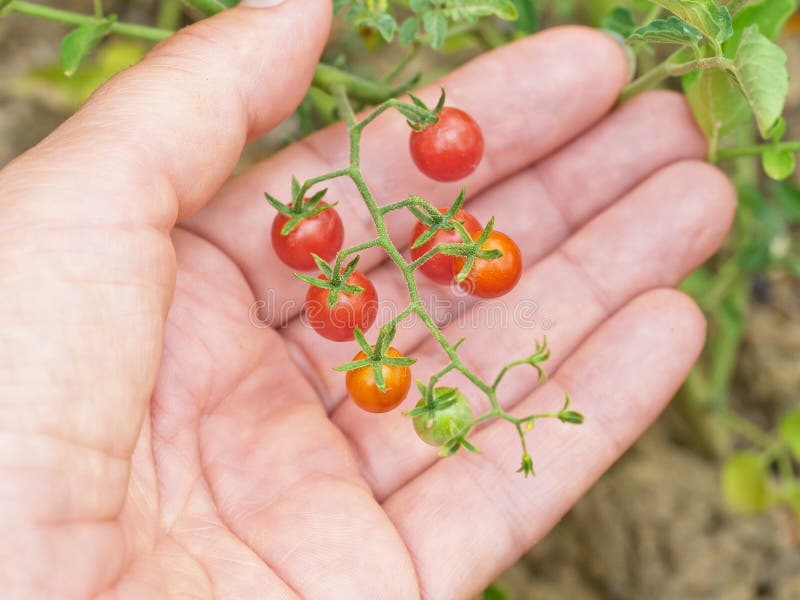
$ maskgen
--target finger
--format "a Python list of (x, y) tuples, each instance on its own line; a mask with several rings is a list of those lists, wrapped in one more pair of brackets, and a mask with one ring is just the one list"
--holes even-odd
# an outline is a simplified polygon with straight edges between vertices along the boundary
[[(99, 502), (102, 515), (117, 515), (126, 492), (127, 466), (155, 380), (160, 359), (163, 325), (175, 281), (175, 254), (167, 232), (178, 215), (191, 212), (217, 188), (236, 159), (245, 140), (284, 118), (301, 96), (326, 39), (330, 7), (324, 0), (293, 0), (277, 8), (260, 10), (237, 8), (186, 29), (152, 51), (140, 64), (118, 75), (96, 93), (81, 110), (42, 143), (0, 172), (0, 218), (5, 226), (0, 245), (0, 331), (5, 342), (0, 349), (0, 363), (15, 371), (3, 384), (0, 427), (33, 438), (38, 434), (57, 450), (49, 455), (28, 452), (22, 444), (3, 447), (3, 459), (9, 463), (37, 460), (42, 479), (30, 478), (30, 491), (44, 502), (22, 507), (41, 521), (56, 520), (55, 512), (71, 519), (86, 519)], [(67, 463), (86, 465), (83, 476), (53, 484), (52, 471)], [(45, 495), (37, 485), (56, 486)]]
[[(451, 343), (462, 337), (468, 338), (458, 351), (464, 363), (485, 381), (492, 381), (505, 363), (534, 354), (534, 341), (546, 335), (553, 354), (545, 366), (550, 371), (566, 358), (593, 329), (635, 296), (653, 288), (675, 285), (716, 250), (728, 229), (733, 214), (734, 198), (730, 184), (719, 170), (700, 162), (682, 162), (663, 169), (593, 220), (549, 256), (527, 271), (517, 288), (499, 302), (478, 304), (443, 331)], [(381, 499), (435, 460), (436, 450), (418, 441), (412, 427), (401, 411), (411, 407), (419, 397), (412, 393), (399, 410), (377, 417), (363, 413), (350, 401), (343, 401), (332, 416), (357, 449), (364, 473)], [(424, 382), (448, 362), (435, 339), (427, 337), (425, 343), (408, 353), (418, 359), (413, 369), (414, 376)], [(536, 385), (534, 372), (518, 368), (507, 375), (498, 391), (500, 403), (510, 408)], [(450, 374), (441, 383), (461, 387), (477, 411), (486, 409), (487, 399), (459, 375)], [(533, 300), (539, 309), (529, 316), (519, 312)], [(542, 327), (545, 320), (550, 322), (549, 330)]]
[(704, 337), (704, 318), (692, 301), (672, 290), (656, 290), (636, 299), (595, 332), (545, 386), (514, 409), (517, 416), (559, 408), (567, 388), (573, 396), (572, 407), (585, 415), (585, 424), (577, 426), (542, 420), (528, 436), (528, 447), (535, 464), (537, 477), (526, 480), (514, 472), (522, 450), (515, 429), (508, 423), (495, 423), (472, 438), (482, 454), (461, 453), (437, 464), (390, 497), (383, 505), (410, 548), (426, 598), (472, 597), (531, 546), (541, 539), (578, 499), (654, 420), (684, 380), (701, 349)]
[[(607, 36), (590, 29), (569, 27), (550, 30), (483, 55), (419, 93), (426, 102), (435, 102), (441, 86), (447, 90), (449, 104), (467, 110), (482, 127), (485, 140), (485, 157), (474, 174), (463, 181), (444, 185), (425, 178), (414, 166), (408, 152), (409, 129), (402, 115), (386, 113), (365, 129), (361, 151), (363, 172), (381, 204), (399, 200), (413, 192), (437, 204), (452, 203), (462, 186), (473, 194), (554, 150), (597, 121), (613, 104), (626, 80), (627, 62), (618, 45)], [(286, 200), (291, 173), (301, 180), (347, 166), (349, 145), (344, 128), (340, 123), (282, 151), (230, 183), (209, 206), (186, 225), (219, 246), (238, 263), (259, 297), (274, 290), (270, 301), (281, 307), (293, 304), (292, 314), (298, 314), (306, 286), (291, 276), (292, 270), (281, 264), (268, 244), (268, 230), (275, 213), (264, 201), (264, 191)], [(345, 248), (374, 237), (374, 225), (350, 180), (339, 179), (329, 182), (328, 200), (339, 202), (337, 208), (346, 224)], [(390, 230), (406, 233), (412, 221), (405, 211), (390, 215)], [(360, 266), (365, 270), (383, 258), (379, 252), (367, 252)]]
[[(705, 138), (698, 129), (685, 101), (680, 95), (669, 92), (654, 92), (641, 96), (626, 104), (585, 134), (541, 161), (486, 190), (470, 201), (467, 208), (484, 224), (493, 216), (497, 228), (512, 236), (519, 244), (526, 265), (531, 265), (564, 241), (568, 235), (658, 169), (681, 159), (702, 157), (705, 153)], [(331, 369), (350, 360), (355, 352), (351, 345), (322, 340), (302, 318), (290, 323), (283, 333), (297, 348), (306, 370), (318, 382), (319, 392), (329, 409), (336, 405), (344, 395), (342, 376)], [(379, 292), (382, 304), (377, 326), (397, 315), (408, 304), (408, 291), (395, 265), (387, 262), (378, 266), (369, 275)], [(462, 314), (475, 302), (467, 295), (452, 296), (447, 288), (430, 283), (424, 276), (416, 276), (417, 285), (434, 319), (443, 326), (456, 315)], [(395, 346), (410, 351), (429, 336), (427, 328), (417, 319), (399, 328)]]

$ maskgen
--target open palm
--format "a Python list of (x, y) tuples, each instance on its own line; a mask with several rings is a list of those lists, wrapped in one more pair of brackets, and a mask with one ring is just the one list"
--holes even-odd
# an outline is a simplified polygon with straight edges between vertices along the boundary
[[(490, 216), (521, 245), (527, 268), (520, 285), (503, 300), (510, 314), (523, 303), (532, 314), (524, 326), (491, 319), (492, 311), (446, 306), (437, 313), (448, 338), (469, 337), (460, 352), (475, 372), (490, 378), (507, 360), (527, 355), (545, 332), (553, 351), (550, 382), (537, 388), (531, 373), (514, 372), (499, 391), (503, 405), (521, 413), (558, 405), (566, 388), (587, 420), (581, 428), (543, 422), (528, 437), (538, 477), (526, 480), (517, 475), (519, 443), (508, 423), (490, 424), (472, 436), (482, 455), (462, 453), (437, 463), (436, 450), (421, 443), (401, 413), (363, 414), (344, 398), (343, 377), (330, 368), (351, 358), (357, 348), (319, 339), (298, 318), (305, 287), (272, 255), (267, 234), (272, 215), (262, 192), (286, 198), (290, 176), (309, 177), (346, 164), (347, 146), (343, 127), (334, 125), (224, 184), (244, 144), (288, 116), (304, 93), (329, 28), (328, 1), (294, 0), (271, 9), (237, 8), (187, 29), (109, 83), (52, 136), (0, 172), (0, 251), (1, 487), (0, 512), (5, 530), (0, 575), (7, 597), (415, 598), (453, 599), (473, 595), (543, 535), (655, 417), (683, 380), (703, 344), (703, 318), (689, 299), (669, 289), (718, 248), (732, 217), (732, 191), (721, 173), (700, 162), (705, 145), (679, 95), (649, 93), (610, 113), (628, 70), (622, 50), (605, 35), (576, 27), (552, 30), (485, 55), (443, 80), (450, 104), (468, 110), (483, 127), (487, 151), (481, 167), (465, 181), (470, 209), (484, 223)], [(398, 115), (385, 115), (367, 130), (362, 150), (364, 174), (382, 203), (416, 193), (441, 206), (452, 202), (461, 184), (435, 184), (415, 171), (407, 152), (407, 126)], [(347, 246), (372, 237), (370, 219), (349, 184), (336, 180), (329, 191), (347, 226)], [(396, 346), (419, 359), (413, 374), (424, 381), (445, 359), (422, 325), (399, 330)], [(403, 307), (408, 299), (398, 273), (375, 252), (362, 260), (384, 301)], [(398, 245), (410, 232), (410, 215), (396, 215), (390, 225)], [(420, 283), (424, 291), (446, 297), (450, 292)], [(438, 84), (420, 93), (426, 101), (436, 97)], [(475, 406), (485, 401), (464, 386)]]

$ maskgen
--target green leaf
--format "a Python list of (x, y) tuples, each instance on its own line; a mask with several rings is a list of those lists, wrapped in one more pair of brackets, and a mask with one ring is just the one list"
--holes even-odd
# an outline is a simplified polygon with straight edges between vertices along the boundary
[(626, 38), (632, 33), (635, 28), (635, 23), (633, 15), (629, 9), (621, 7), (616, 7), (609, 13), (604, 16), (600, 25), (602, 29), (616, 33)]
[(671, 12), (684, 21), (692, 25), (702, 32), (709, 39), (721, 44), (733, 35), (731, 16), (726, 6), (718, 6), (713, 0), (653, 0), (653, 2)]
[(375, 28), (386, 42), (391, 42), (397, 29), (397, 22), (389, 13), (383, 13), (374, 18), (369, 20), (365, 23)]
[(513, 0), (514, 5), (518, 16), (513, 23), (513, 29), (527, 35), (534, 33), (539, 30), (539, 11), (535, 0)]
[(751, 118), (751, 113), (739, 87), (728, 73), (716, 69), (710, 70), (696, 71), (683, 77), (683, 85), (687, 100), (691, 107), (696, 120), (707, 137), (714, 140), (749, 122)]
[(762, 154), (762, 165), (765, 172), (770, 178), (780, 181), (789, 177), (795, 171), (795, 157), (794, 153), (784, 150), (779, 150), (775, 148), (767, 148)]
[(418, 13), (428, 8), (430, 4), (430, 0), (410, 0), (409, 7), (413, 12)]
[(796, 460), (800, 462), (800, 409), (787, 413), (781, 420), (778, 428), (781, 439), (789, 448)]
[(762, 137), (768, 138), (773, 127), (781, 115), (788, 90), (788, 73), (786, 69), (786, 54), (780, 47), (759, 32), (754, 24), (744, 31), (734, 62), (738, 83), (754, 114)]
[(517, 10), (512, 0), (447, 0), (444, 9), (447, 17), (456, 22), (462, 21), (473, 22), (480, 17), (493, 15), (505, 20), (515, 21), (518, 16)]
[(425, 30), (429, 36), (429, 44), (435, 49), (440, 48), (443, 44), (447, 28), (447, 20), (443, 13), (438, 11), (430, 11), (423, 14), (423, 23)]
[(745, 512), (758, 512), (765, 509), (768, 503), (767, 477), (764, 464), (760, 456), (756, 454), (743, 452), (732, 456), (725, 464), (722, 471), (722, 488), (723, 496), (727, 504), (733, 508)]
[(731, 58), (735, 56), (744, 30), (751, 26), (755, 25), (762, 34), (771, 40), (776, 40), (783, 29), (787, 20), (795, 10), (797, 4), (796, 0), (763, 0), (744, 7), (733, 16), (733, 35), (723, 46), (726, 56)]
[(411, 16), (404, 20), (399, 30), (398, 37), (399, 43), (402, 45), (406, 45), (410, 43), (415, 39), (420, 27), (420, 22), (418, 18), (414, 16)]
[(666, 19), (657, 19), (633, 31), (628, 38), (628, 42), (653, 43), (669, 43), (696, 46), (703, 40), (703, 33), (698, 29), (675, 16), (671, 16)]
[(111, 15), (104, 20), (100, 22), (81, 25), (73, 30), (63, 38), (61, 46), (61, 62), (64, 73), (68, 78), (75, 74), (81, 63), (109, 32), (116, 19), (116, 15)]

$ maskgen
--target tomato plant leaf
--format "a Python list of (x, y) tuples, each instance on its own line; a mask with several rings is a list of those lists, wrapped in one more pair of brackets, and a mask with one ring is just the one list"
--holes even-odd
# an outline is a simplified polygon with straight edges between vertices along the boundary
[(675, 16), (671, 16), (665, 19), (657, 19), (635, 30), (628, 36), (627, 41), (642, 43), (669, 43), (696, 46), (703, 40), (703, 33), (698, 29)]
[(768, 139), (772, 129), (781, 115), (788, 90), (788, 73), (786, 67), (787, 56), (780, 47), (759, 32), (758, 27), (754, 25), (749, 27), (743, 32), (741, 41), (734, 60), (737, 81), (754, 114), (761, 136)]
[(443, 44), (447, 29), (447, 20), (443, 13), (439, 11), (434, 10), (423, 13), (423, 23), (425, 30), (429, 37), (429, 44), (435, 49), (440, 48)]
[(420, 22), (418, 18), (414, 16), (412, 16), (405, 19), (399, 28), (398, 37), (399, 43), (402, 45), (406, 45), (412, 42), (416, 37), (420, 27)]
[(61, 46), (61, 62), (64, 73), (68, 78), (75, 74), (81, 63), (109, 32), (116, 19), (116, 15), (111, 15), (102, 21), (82, 25), (74, 29), (63, 38)]
[(722, 470), (722, 491), (726, 503), (733, 508), (745, 512), (756, 512), (766, 509), (768, 502), (768, 494), (767, 477), (762, 459), (756, 454), (743, 452), (734, 455), (728, 459)]
[(474, 22), (478, 17), (489, 16), (493, 15), (505, 20), (515, 20), (518, 16), (517, 10), (512, 0), (446, 0), (444, 7), (444, 11), (445, 15), (455, 22), (461, 21)]
[(771, 40), (776, 40), (783, 29), (787, 20), (795, 10), (797, 4), (796, 0), (763, 0), (746, 6), (735, 14), (733, 18), (733, 35), (723, 46), (726, 56), (733, 58), (739, 45), (744, 30), (755, 25), (762, 34)]
[(794, 153), (772, 147), (765, 149), (761, 156), (763, 169), (768, 176), (773, 179), (779, 181), (787, 178), (795, 171), (795, 158)]
[(784, 416), (781, 420), (778, 428), (781, 439), (789, 448), (793, 455), (796, 461), (800, 461), (800, 410), (794, 410)]
[(618, 34), (626, 38), (635, 30), (635, 23), (632, 12), (629, 9), (621, 7), (616, 7), (609, 13), (604, 16), (601, 22), (601, 28)]
[(718, 138), (749, 122), (752, 116), (747, 103), (740, 89), (729, 73), (718, 70), (704, 70), (691, 73), (683, 77), (683, 85), (687, 100), (691, 107), (696, 120), (707, 137), (711, 140), (713, 146)]
[(719, 6), (712, 0), (653, 0), (653, 2), (671, 12), (684, 21), (692, 25), (702, 32), (705, 36), (719, 44), (730, 38), (733, 33), (731, 16), (726, 6)]

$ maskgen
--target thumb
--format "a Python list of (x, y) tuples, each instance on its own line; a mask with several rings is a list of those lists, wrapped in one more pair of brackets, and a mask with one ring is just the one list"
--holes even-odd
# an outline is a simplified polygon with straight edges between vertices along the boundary
[[(151, 51), (142, 62), (114, 77), (47, 139), (0, 171), (0, 307), (0, 366), (11, 375), (0, 382), (0, 397), (16, 399), (0, 406), (0, 425), (15, 430), (16, 441), (0, 444), (0, 463), (8, 465), (24, 461), (37, 475), (16, 483), (17, 509), (46, 523), (118, 515), (127, 485), (127, 460), (133, 451), (160, 362), (164, 322), (174, 286), (176, 266), (168, 231), (180, 215), (195, 211), (212, 196), (230, 172), (246, 140), (268, 130), (290, 114), (304, 94), (329, 31), (331, 0), (290, 0), (272, 8), (236, 7), (183, 30)], [(58, 452), (37, 451), (36, 437), (45, 436)], [(94, 465), (68, 470), (65, 464)]]
[[(0, 177), (6, 198), (23, 197), (29, 210), (38, 188), (47, 187), (40, 216), (52, 216), (59, 209), (65, 218), (127, 220), (168, 228), (178, 218), (194, 212), (216, 192), (233, 168), (246, 141), (264, 133), (292, 113), (304, 95), (328, 35), (331, 9), (330, 0), (287, 0), (278, 6), (263, 8), (277, 0), (245, 0), (241, 5), (185, 28), (153, 49), (142, 62), (112, 78), (74, 115), (42, 143), (12, 164)], [(59, 185), (59, 206), (52, 202), (52, 186)], [(23, 176), (33, 168), (42, 184)], [(69, 202), (72, 194), (81, 200), (77, 203)]]

